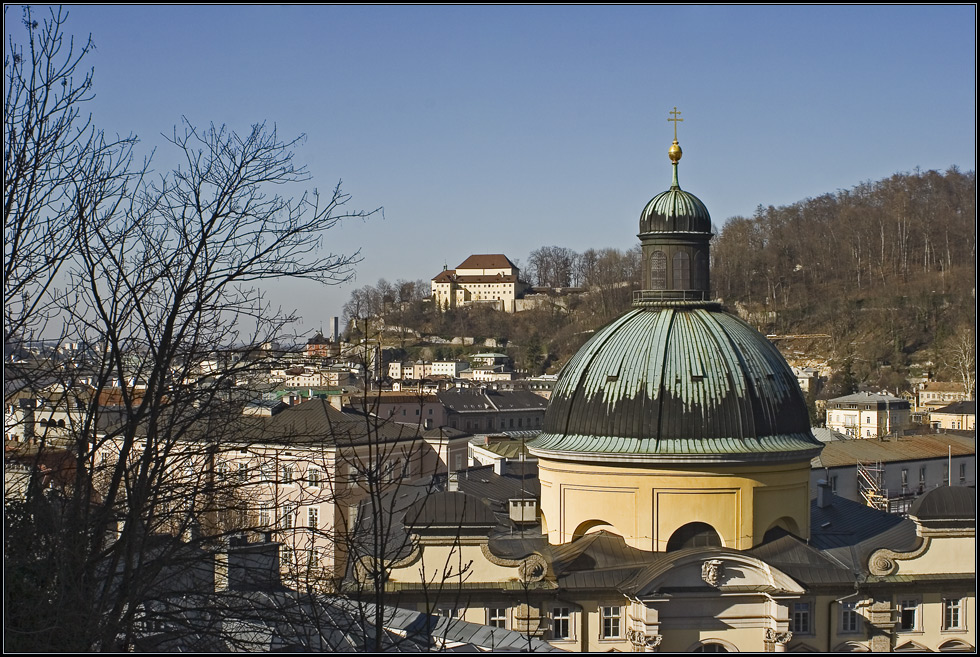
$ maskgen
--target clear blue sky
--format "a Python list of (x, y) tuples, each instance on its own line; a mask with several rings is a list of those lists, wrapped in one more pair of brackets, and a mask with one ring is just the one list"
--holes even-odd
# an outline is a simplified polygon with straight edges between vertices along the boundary
[[(635, 243), (639, 213), (649, 198), (669, 185), (670, 108), (680, 108), (681, 186), (702, 198), (718, 226), (734, 215), (751, 215), (758, 204), (782, 205), (913, 169), (976, 169), (976, 8), (961, 6), (697, 6), (307, 7), (71, 6), (68, 31), (95, 39), (96, 100), (90, 106), (97, 124), (108, 132), (139, 135), (148, 151), (185, 116), (197, 125), (213, 122), (244, 132), (256, 121), (274, 123), (282, 136), (307, 135), (297, 160), (308, 165), (317, 188), (330, 189), (341, 179), (358, 209), (384, 208), (385, 219), (352, 223), (327, 234), (329, 249), (363, 254), (355, 282), (332, 290), (288, 283), (272, 292), (280, 303), (305, 317), (299, 330), (317, 329), (340, 311), (352, 288), (385, 279), (428, 279), (472, 253), (502, 252), (524, 263), (530, 250), (545, 245), (628, 248)], [(6, 32), (22, 35), (17, 8), (9, 9)], [(157, 167), (166, 166), (165, 151), (158, 151)]]

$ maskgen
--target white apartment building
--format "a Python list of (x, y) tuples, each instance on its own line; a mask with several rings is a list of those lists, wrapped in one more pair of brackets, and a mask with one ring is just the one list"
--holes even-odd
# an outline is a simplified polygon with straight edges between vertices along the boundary
[[(293, 585), (322, 583), (326, 589), (342, 569), (348, 531), (356, 521), (357, 504), (369, 493), (391, 493), (402, 483), (446, 471), (449, 463), (465, 457), (469, 435), (459, 431), (445, 430), (421, 431), (420, 427), (374, 416), (341, 412), (322, 399), (313, 399), (268, 417), (248, 416), (224, 425), (198, 439), (187, 438), (168, 451), (168, 470), (176, 485), (185, 484), (189, 496), (207, 488), (213, 478), (224, 497), (224, 509), (238, 528), (273, 532), (274, 539), (281, 542), (281, 569), (284, 579)], [(113, 462), (115, 445), (106, 443), (98, 457), (102, 463)]]
[(907, 428), (911, 421), (911, 409), (908, 401), (885, 393), (879, 394), (863, 392), (832, 399), (827, 402), (826, 428), (858, 438), (872, 438), (889, 434)]

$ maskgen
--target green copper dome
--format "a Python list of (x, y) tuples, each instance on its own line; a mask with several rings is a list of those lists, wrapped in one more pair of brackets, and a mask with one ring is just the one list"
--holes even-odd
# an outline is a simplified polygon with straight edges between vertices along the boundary
[(639, 230), (641, 235), (647, 233), (680, 232), (711, 233), (711, 220), (709, 212), (703, 202), (694, 195), (681, 189), (678, 182), (677, 165), (676, 160), (673, 164), (673, 181), (669, 189), (656, 195), (644, 208), (640, 215)]
[(677, 167), (682, 154), (676, 134), (669, 153), (673, 168), (673, 185), (648, 203), (640, 220), (643, 255), (643, 289), (634, 292), (634, 308), (598, 331), (571, 359), (559, 374), (539, 437), (528, 446), (535, 455), (566, 459), (663, 463), (694, 462), (772, 462), (809, 460), (823, 447), (812, 435), (807, 407), (796, 378), (779, 352), (763, 335), (739, 319), (722, 311), (719, 303), (710, 301), (709, 242), (712, 235), (709, 212), (698, 198), (679, 189)]
[(530, 445), (533, 452), (569, 456), (576, 454), (656, 461), (798, 460), (815, 456), (821, 446), (810, 431), (808, 411), (794, 373), (772, 344), (746, 323), (720, 310), (715, 303), (698, 308), (643, 308), (632, 310), (596, 333), (564, 367), (554, 388), (541, 435)]

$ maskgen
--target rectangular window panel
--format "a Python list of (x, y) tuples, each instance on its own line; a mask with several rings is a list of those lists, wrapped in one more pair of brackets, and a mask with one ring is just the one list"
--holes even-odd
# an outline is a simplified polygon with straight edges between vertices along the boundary
[(841, 604), (841, 622), (840, 633), (852, 633), (858, 631), (858, 613), (856, 608), (857, 602), (845, 602)]
[(570, 609), (566, 607), (555, 607), (552, 612), (552, 639), (566, 639), (570, 638)]
[(957, 598), (955, 599), (944, 599), (944, 622), (943, 629), (949, 630), (952, 629), (962, 629), (962, 599)]
[(792, 632), (799, 634), (811, 634), (811, 608), (809, 602), (793, 603), (792, 622)]
[(608, 607), (604, 606), (601, 610), (602, 622), (602, 633), (601, 637), (606, 639), (613, 638), (621, 638), (621, 616), (622, 608), (614, 606)]
[(318, 529), (318, 521), (319, 511), (317, 507), (308, 507), (308, 527), (312, 530)]
[(487, 625), (493, 627), (502, 628), (506, 627), (506, 608), (492, 608), (488, 610), (488, 614)]
[(906, 599), (899, 602), (899, 622), (901, 630), (918, 630), (918, 600), (914, 599)]

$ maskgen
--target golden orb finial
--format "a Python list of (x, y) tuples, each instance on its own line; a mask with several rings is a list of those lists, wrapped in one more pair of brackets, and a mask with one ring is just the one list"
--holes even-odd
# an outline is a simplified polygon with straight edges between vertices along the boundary
[(683, 122), (684, 119), (679, 118), (680, 113), (675, 106), (672, 111), (669, 112), (672, 116), (666, 120), (674, 123), (674, 138), (673, 143), (668, 152), (668, 156), (675, 165), (682, 158), (682, 152), (677, 139), (677, 126), (678, 122)]

